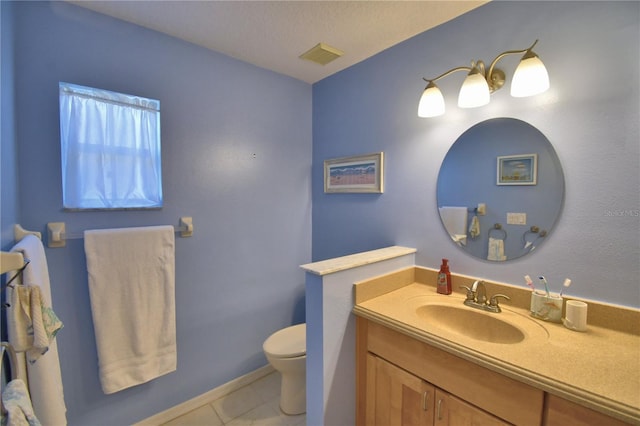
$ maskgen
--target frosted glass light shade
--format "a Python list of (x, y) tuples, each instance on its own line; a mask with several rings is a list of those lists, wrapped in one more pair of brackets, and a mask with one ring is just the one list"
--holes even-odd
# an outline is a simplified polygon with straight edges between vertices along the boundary
[(423, 118), (439, 116), (444, 114), (445, 110), (444, 98), (438, 87), (431, 81), (424, 90), (419, 103), (418, 112), (418, 116)]
[(511, 85), (511, 95), (514, 97), (526, 97), (536, 95), (544, 92), (550, 87), (548, 74), (544, 65), (537, 55), (533, 54), (531, 56), (525, 55), (519, 64), (514, 74)]
[(487, 82), (483, 75), (481, 74), (474, 68), (465, 79), (459, 93), (458, 102), (458, 106), (462, 108), (472, 108), (482, 106), (488, 104), (490, 100), (490, 90)]

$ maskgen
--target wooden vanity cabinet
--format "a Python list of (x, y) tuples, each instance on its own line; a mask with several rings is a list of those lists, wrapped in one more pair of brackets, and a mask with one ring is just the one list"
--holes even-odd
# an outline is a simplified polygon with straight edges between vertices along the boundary
[(551, 394), (547, 394), (546, 399), (543, 426), (599, 426), (603, 425), (610, 426), (623, 426), (628, 424), (603, 414)]
[(494, 426), (505, 426), (510, 424), (483, 411), (464, 401), (437, 388), (435, 400), (435, 426), (452, 426), (471, 425)]
[(367, 425), (419, 425), (430, 426), (434, 424), (434, 405), (435, 387), (415, 376), (375, 355), (368, 353), (367, 358), (367, 379), (371, 384), (366, 394), (367, 402)]
[(505, 425), (509, 424), (538, 425), (542, 423), (544, 392), (482, 367), (366, 319), (358, 317), (356, 350), (357, 362), (357, 401), (356, 424), (364, 426), (389, 425)]
[(436, 426), (458, 426), (467, 425), (504, 426), (508, 424), (413, 375), (381, 358), (369, 353), (367, 357), (367, 374), (371, 384), (367, 391), (367, 416), (365, 424), (369, 425)]
[(424, 426), (498, 425), (571, 426), (621, 426), (627, 423), (512, 379), (364, 318), (356, 316), (356, 425), (363, 426), (419, 425)]

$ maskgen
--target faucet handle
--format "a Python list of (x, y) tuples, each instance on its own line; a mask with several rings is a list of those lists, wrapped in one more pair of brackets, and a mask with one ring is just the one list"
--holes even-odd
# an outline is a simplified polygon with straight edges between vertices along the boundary
[(510, 300), (510, 297), (507, 296), (503, 294), (496, 294), (491, 297), (489, 302), (489, 306), (496, 309), (497, 312), (500, 312), (500, 306), (499, 308), (498, 298), (502, 297), (506, 300)]
[(466, 286), (459, 286), (460, 289), (466, 289), (466, 300), (472, 300), (474, 299), (474, 295), (472, 290), (470, 287)]

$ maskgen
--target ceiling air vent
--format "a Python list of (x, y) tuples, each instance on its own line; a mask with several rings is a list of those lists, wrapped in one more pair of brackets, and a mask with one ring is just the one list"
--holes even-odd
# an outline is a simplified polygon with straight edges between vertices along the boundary
[(323, 65), (325, 65), (329, 63), (343, 55), (345, 53), (338, 49), (334, 48), (323, 43), (318, 43), (318, 44), (300, 56), (300, 58), (314, 62)]

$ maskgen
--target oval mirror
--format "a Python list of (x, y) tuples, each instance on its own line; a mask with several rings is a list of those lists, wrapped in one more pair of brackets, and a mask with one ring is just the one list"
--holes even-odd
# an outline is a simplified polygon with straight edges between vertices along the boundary
[(562, 210), (564, 195), (564, 178), (560, 162), (550, 142), (538, 129), (523, 121), (511, 118), (495, 118), (478, 123), (463, 133), (452, 146), (445, 157), (439, 172), (437, 186), (437, 202), (443, 226), (453, 242), (472, 256), (491, 261), (507, 261), (529, 254), (539, 247), (548, 237)]

